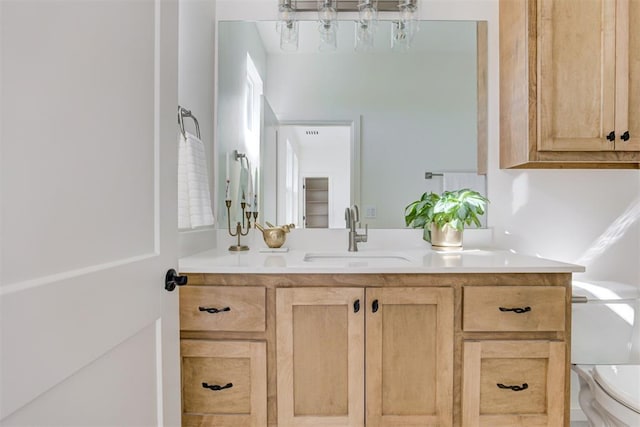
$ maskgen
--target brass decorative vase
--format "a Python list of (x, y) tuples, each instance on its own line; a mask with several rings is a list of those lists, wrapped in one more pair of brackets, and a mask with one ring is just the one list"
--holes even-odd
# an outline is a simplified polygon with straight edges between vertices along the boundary
[(433, 249), (440, 250), (461, 250), (462, 248), (463, 230), (458, 230), (446, 224), (441, 229), (432, 223), (430, 226), (431, 230), (431, 241)]

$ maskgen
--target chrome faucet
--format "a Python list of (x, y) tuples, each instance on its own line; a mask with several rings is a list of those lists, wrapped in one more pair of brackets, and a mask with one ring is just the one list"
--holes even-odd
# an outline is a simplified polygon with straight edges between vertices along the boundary
[(365, 234), (358, 234), (357, 229), (357, 223), (359, 223), (359, 210), (357, 205), (353, 205), (351, 208), (347, 207), (345, 211), (345, 217), (346, 225), (349, 230), (349, 242), (348, 251), (354, 252), (358, 250), (357, 243), (362, 242), (367, 242), (368, 236), (368, 225), (365, 225)]

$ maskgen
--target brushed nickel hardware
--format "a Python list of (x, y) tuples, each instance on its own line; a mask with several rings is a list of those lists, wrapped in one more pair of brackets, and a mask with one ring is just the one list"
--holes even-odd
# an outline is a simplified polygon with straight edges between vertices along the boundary
[(425, 172), (425, 179), (431, 179), (436, 176), (441, 177), (444, 175), (441, 173), (439, 173)]
[(186, 139), (186, 133), (184, 125), (184, 118), (190, 118), (194, 121), (196, 129), (196, 136), (201, 139), (199, 124), (196, 118), (191, 111), (184, 108), (178, 105), (178, 123), (182, 134)]
[(345, 213), (345, 217), (346, 225), (349, 230), (349, 235), (348, 251), (353, 252), (358, 251), (357, 243), (363, 242), (367, 242), (368, 238), (368, 226), (369, 225), (365, 224), (365, 234), (358, 234), (357, 229), (357, 225), (359, 222), (359, 210), (357, 205), (354, 205), (350, 208), (346, 207)]

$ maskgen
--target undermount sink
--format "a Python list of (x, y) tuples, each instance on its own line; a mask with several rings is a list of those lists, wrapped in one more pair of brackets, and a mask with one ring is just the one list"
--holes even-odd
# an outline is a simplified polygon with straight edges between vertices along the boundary
[(371, 262), (377, 265), (402, 265), (412, 263), (412, 260), (400, 254), (394, 253), (356, 252), (328, 252), (326, 253), (306, 253), (303, 259), (304, 262), (317, 263), (337, 264), (338, 263), (352, 263), (367, 264)]

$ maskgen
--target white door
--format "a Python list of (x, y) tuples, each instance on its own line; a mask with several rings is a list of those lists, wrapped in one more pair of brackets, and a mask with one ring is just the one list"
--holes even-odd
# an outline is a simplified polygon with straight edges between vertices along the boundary
[(177, 265), (176, 177), (177, 161), (177, 0), (68, 0), (46, 1), (2, 0), (0, 4), (0, 314), (0, 426), (135, 426), (180, 425), (180, 396), (177, 293), (162, 289), (166, 270)]

